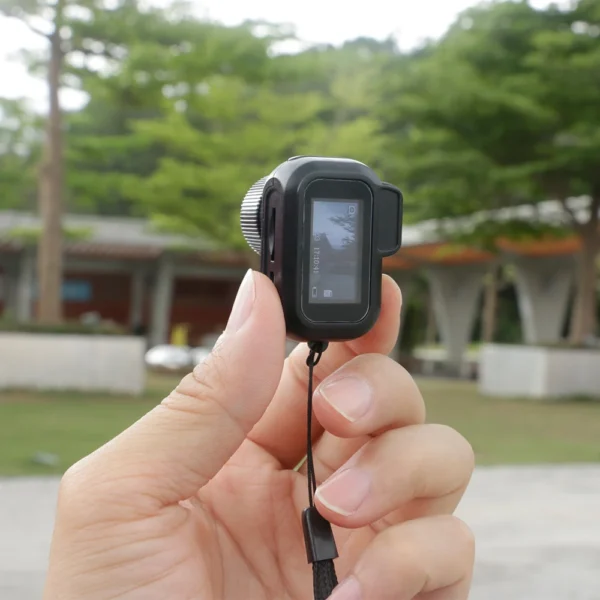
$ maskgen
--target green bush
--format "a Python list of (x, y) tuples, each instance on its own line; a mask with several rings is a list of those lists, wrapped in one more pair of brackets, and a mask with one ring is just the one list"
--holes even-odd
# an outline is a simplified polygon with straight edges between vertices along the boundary
[(0, 332), (13, 332), (51, 334), (72, 334), (95, 335), (123, 335), (127, 333), (122, 327), (112, 323), (102, 323), (94, 325), (85, 324), (75, 321), (66, 322), (54, 325), (41, 324), (33, 322), (21, 323), (11, 319), (0, 319)]
[[(40, 227), (14, 227), (8, 233), (8, 238), (22, 243), (28, 245), (36, 246), (39, 241), (42, 232)], [(63, 233), (66, 240), (74, 242), (90, 240), (93, 236), (93, 230), (88, 227), (63, 227)]]

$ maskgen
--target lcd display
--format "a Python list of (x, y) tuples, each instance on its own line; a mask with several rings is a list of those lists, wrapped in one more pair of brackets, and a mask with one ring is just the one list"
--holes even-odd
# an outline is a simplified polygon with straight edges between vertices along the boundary
[(362, 212), (363, 200), (329, 199), (313, 198), (312, 204), (311, 245), (310, 252), (309, 303), (361, 303), (361, 296)]

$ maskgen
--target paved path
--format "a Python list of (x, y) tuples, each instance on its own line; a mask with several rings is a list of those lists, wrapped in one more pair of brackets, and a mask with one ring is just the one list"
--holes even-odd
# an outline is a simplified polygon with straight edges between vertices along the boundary
[[(457, 513), (474, 529), (478, 545), (477, 568), (471, 600), (598, 600), (600, 596), (600, 466), (586, 466), (503, 468), (480, 468), (476, 472), (470, 489)], [(30, 479), (0, 480), (0, 600), (40, 600), (58, 482), (54, 479)]]

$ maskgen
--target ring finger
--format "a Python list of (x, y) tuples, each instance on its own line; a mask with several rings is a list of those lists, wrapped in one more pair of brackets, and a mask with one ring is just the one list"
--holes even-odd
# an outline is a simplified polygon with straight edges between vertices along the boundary
[(317, 489), (315, 500), (320, 513), (334, 524), (349, 529), (372, 525), (377, 530), (411, 519), (428, 515), (453, 512), (469, 482), (474, 466), (473, 451), (467, 441), (453, 429), (440, 425), (414, 425), (389, 431), (371, 440), (366, 444)]

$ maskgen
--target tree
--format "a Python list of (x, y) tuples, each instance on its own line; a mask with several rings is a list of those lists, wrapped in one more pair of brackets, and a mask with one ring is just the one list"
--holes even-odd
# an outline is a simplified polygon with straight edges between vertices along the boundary
[(61, 287), (63, 264), (63, 243), (62, 222), (65, 200), (64, 117), (60, 102), (60, 91), (63, 86), (79, 87), (83, 78), (90, 73), (109, 72), (128, 53), (128, 44), (141, 30), (153, 32), (154, 39), (161, 34), (161, 25), (167, 23), (159, 11), (141, 11), (136, 0), (29, 0), (0, 0), (0, 14), (21, 20), (34, 32), (47, 39), (47, 53), (42, 58), (28, 55), (30, 66), (36, 72), (42, 71), (48, 82), (48, 112), (44, 148), (38, 188), (38, 205), (43, 225), (38, 247), (37, 271), (39, 295), (37, 316), (40, 322), (53, 323), (62, 321)]
[[(60, 81), (64, 58), (62, 29), (64, 22), (65, 0), (58, 0), (53, 4), (46, 3), (41, 0), (3, 0), (0, 4), (0, 12), (7, 16), (21, 19), (35, 32), (48, 38), (49, 55), (47, 67), (49, 110), (44, 148), (44, 156), (41, 169), (38, 200), (43, 226), (38, 248), (38, 272), (39, 288), (38, 317), (41, 322), (56, 322), (61, 320), (62, 242), (63, 149), (62, 134), (62, 123), (59, 100)], [(35, 23), (37, 19), (42, 19), (45, 12), (51, 13), (47, 30), (39, 29)]]
[(39, 151), (40, 132), (38, 120), (34, 114), (28, 110), (27, 103), (23, 100), (14, 100), (0, 99), (0, 209), (17, 209), (30, 208), (36, 189), (35, 175)]
[(384, 166), (384, 151), (379, 121), (375, 110), (379, 103), (379, 80), (383, 66), (399, 52), (392, 40), (379, 41), (368, 38), (360, 38), (347, 42), (338, 48), (327, 46), (311, 48), (299, 54), (279, 57), (277, 63), (284, 74), (284, 82), (277, 88), (287, 92), (294, 91), (301, 92), (314, 91), (323, 97), (323, 106), (319, 113), (310, 136), (310, 152), (330, 156), (346, 156), (362, 161), (380, 171)]
[(145, 206), (163, 226), (192, 234), (200, 232), (209, 234), (224, 247), (240, 245), (244, 247), (239, 225), (239, 210), (241, 201), (251, 184), (271, 171), (274, 166), (306, 147), (308, 129), (314, 120), (321, 101), (316, 94), (288, 95), (275, 94), (266, 84), (253, 85), (232, 77), (215, 76), (206, 80), (207, 94), (173, 100), (173, 105), (163, 118), (133, 122), (135, 135), (146, 140), (148, 145), (160, 146), (167, 151), (150, 177), (130, 177), (124, 189), (128, 196)]
[(148, 139), (147, 134), (139, 134), (134, 124), (139, 121), (149, 122), (163, 120), (176, 104), (179, 108), (186, 98), (195, 96), (205, 83), (206, 78), (216, 74), (223, 78), (242, 76), (252, 79), (260, 78), (267, 61), (267, 42), (254, 36), (248, 26), (232, 28), (194, 19), (184, 9), (177, 9), (163, 23), (157, 22), (150, 28), (147, 22), (139, 18), (133, 27), (128, 51), (111, 71), (100, 76), (87, 70), (82, 78), (82, 87), (90, 95), (90, 101), (84, 109), (69, 119), (69, 191), (75, 208), (110, 214), (147, 213), (153, 206), (124, 195), (123, 189), (131, 189), (131, 179), (143, 181), (158, 169), (158, 161), (169, 154), (169, 149)]
[[(199, 23), (204, 35), (189, 38), (206, 42), (216, 51), (207, 54), (203, 49), (189, 49), (195, 56), (193, 70), (187, 69), (187, 63), (176, 57), (170, 62), (171, 79), (168, 94), (162, 100), (162, 116), (130, 120), (131, 136), (147, 148), (161, 148), (163, 153), (151, 175), (123, 178), (125, 194), (150, 212), (164, 226), (190, 233), (201, 232), (226, 245), (245, 247), (239, 228), (239, 205), (248, 187), (279, 163), (296, 154), (349, 155), (371, 163), (380, 155), (381, 139), (371, 108), (377, 99), (368, 93), (384, 47), (368, 47), (367, 41), (359, 41), (340, 49), (316, 48), (297, 55), (270, 57), (271, 38), (258, 38), (244, 27), (232, 29)], [(148, 82), (156, 77), (149, 73)]]
[[(481, 224), (478, 233), (489, 236), (543, 233), (554, 227), (575, 232), (581, 241), (580, 271), (578, 281), (578, 294), (571, 336), (576, 344), (596, 332), (596, 261), (600, 252), (599, 214), (600, 210), (600, 78), (600, 5), (593, 0), (580, 0), (564, 11), (555, 6), (538, 11), (525, 2), (493, 2), (464, 12), (439, 43), (429, 45), (410, 56), (397, 58), (388, 67), (383, 86), (385, 111), (381, 115), (382, 125), (389, 134), (389, 149), (395, 163), (389, 165), (407, 190), (407, 212), (417, 218), (459, 216), (475, 212), (558, 199), (562, 207), (562, 217), (549, 225), (515, 220), (503, 223), (491, 220)], [(586, 206), (576, 214), (574, 197), (586, 196)]]

